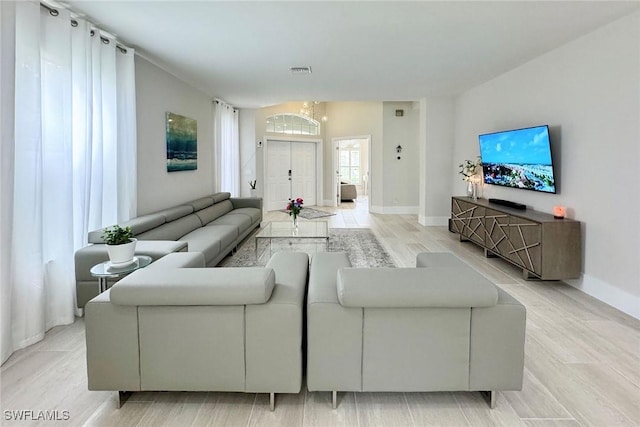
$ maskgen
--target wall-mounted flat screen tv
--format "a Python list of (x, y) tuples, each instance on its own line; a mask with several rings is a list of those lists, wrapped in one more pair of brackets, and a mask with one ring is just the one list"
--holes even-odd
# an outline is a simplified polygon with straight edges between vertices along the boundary
[(479, 135), (480, 152), (483, 170), (484, 183), (551, 193), (556, 193), (556, 186), (549, 135), (549, 130), (547, 125)]

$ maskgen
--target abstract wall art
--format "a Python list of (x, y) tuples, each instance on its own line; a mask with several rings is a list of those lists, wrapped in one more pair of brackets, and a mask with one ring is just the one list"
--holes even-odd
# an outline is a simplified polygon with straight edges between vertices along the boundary
[(166, 112), (166, 134), (167, 156), (167, 172), (197, 170), (197, 120), (169, 112)]

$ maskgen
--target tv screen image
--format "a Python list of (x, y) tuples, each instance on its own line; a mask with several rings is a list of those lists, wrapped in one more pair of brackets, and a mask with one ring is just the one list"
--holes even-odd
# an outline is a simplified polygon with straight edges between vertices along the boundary
[(556, 193), (556, 185), (553, 167), (548, 125), (479, 135), (480, 151), (483, 173), (484, 183), (551, 193)]

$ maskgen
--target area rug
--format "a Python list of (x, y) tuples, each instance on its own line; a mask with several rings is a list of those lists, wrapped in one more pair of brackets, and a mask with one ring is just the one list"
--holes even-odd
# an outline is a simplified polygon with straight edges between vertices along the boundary
[[(365, 228), (329, 228), (329, 236), (328, 251), (335, 252), (346, 252), (353, 267), (396, 267), (390, 256), (370, 230)], [(264, 266), (269, 258), (269, 251), (259, 251), (259, 259), (256, 261), (255, 240), (252, 234), (245, 241), (238, 251), (234, 254), (225, 258), (218, 266), (223, 267)], [(271, 252), (283, 251), (298, 251), (307, 252), (312, 258), (314, 253), (325, 250), (324, 243), (303, 243), (284, 240), (275, 240)]]
[[(328, 212), (312, 208), (308, 208), (304, 207), (301, 211), (299, 215), (302, 218), (311, 220), (314, 219), (335, 215), (335, 213)], [(283, 209), (281, 212), (288, 213), (288, 211)]]

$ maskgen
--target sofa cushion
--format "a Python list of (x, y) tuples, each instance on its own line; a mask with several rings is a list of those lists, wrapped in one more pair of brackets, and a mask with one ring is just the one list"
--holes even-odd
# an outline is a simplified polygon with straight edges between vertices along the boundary
[(182, 205), (170, 208), (160, 211), (156, 212), (165, 216), (166, 222), (170, 222), (175, 220), (186, 216), (193, 213), (193, 207), (186, 205)]
[(199, 268), (205, 268), (205, 260), (204, 255), (200, 252), (177, 252), (175, 253), (170, 253), (151, 263), (147, 268)]
[(226, 225), (235, 226), (238, 230), (238, 235), (239, 235), (251, 226), (251, 219), (247, 215), (230, 213), (223, 216), (208, 224), (207, 227), (212, 226), (222, 225)]
[(370, 307), (387, 308), (402, 307), (406, 308), (415, 307), (465, 308), (494, 306), (498, 299), (498, 292), (494, 284), (464, 264), (456, 268), (444, 267), (420, 268), (371, 268), (365, 269), (343, 268), (338, 271), (337, 284), (338, 297), (341, 305), (349, 307)]
[(227, 200), (198, 211), (196, 213), (199, 217), (203, 225), (207, 225), (209, 223), (230, 212), (233, 210), (233, 206), (230, 201)]
[(195, 213), (196, 212), (210, 206), (214, 204), (214, 201), (212, 196), (207, 196), (209, 197), (204, 197), (184, 204), (192, 206), (192, 207)]
[(272, 294), (275, 283), (275, 274), (272, 268), (171, 268), (140, 269), (121, 280), (110, 289), (110, 296), (112, 304), (143, 306), (158, 306), (162, 305), (173, 306), (233, 305), (262, 304), (268, 301)]
[(238, 231), (236, 226), (230, 225), (210, 225), (212, 226), (202, 227), (197, 229), (181, 237), (181, 240), (187, 241), (189, 245), (189, 249), (193, 251), (197, 250), (190, 242), (202, 241), (203, 240), (211, 243), (214, 242), (220, 242), (221, 249), (233, 244), (234, 244), (238, 236)]
[(256, 208), (246, 207), (244, 208), (237, 208), (230, 212), (231, 215), (245, 215), (249, 217), (251, 221), (251, 223), (254, 223), (260, 221), (262, 217), (261, 210)]
[(218, 203), (222, 201), (226, 200), (230, 198), (230, 193), (228, 192), (221, 192), (217, 193), (212, 196), (215, 203)]
[(202, 224), (198, 216), (194, 214), (191, 214), (173, 221), (166, 223), (144, 233), (137, 235), (137, 238), (141, 240), (179, 240), (183, 236), (194, 230), (201, 228)]
[(189, 243), (189, 247), (190, 251), (198, 252), (202, 254), (205, 259), (205, 265), (209, 265), (220, 254), (221, 248), (222, 250), (220, 241), (208, 241), (204, 239), (200, 239), (196, 240), (191, 240)]

